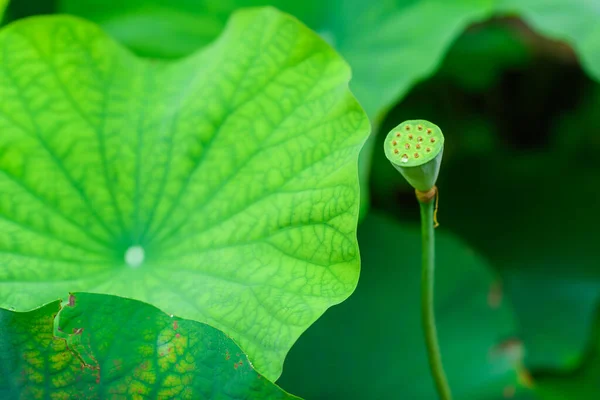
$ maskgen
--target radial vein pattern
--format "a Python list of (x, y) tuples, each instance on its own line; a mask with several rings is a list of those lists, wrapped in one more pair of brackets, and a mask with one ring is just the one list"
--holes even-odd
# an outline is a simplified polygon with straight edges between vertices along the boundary
[(236, 13), (222, 36), (205, 50), (175, 63), (140, 60), (107, 38), (96, 26), (70, 17), (40, 17), (9, 25), (0, 35), (0, 306), (29, 309), (75, 291), (115, 294), (149, 302), (168, 312), (211, 324), (229, 334), (249, 355), (259, 370), (272, 380), (279, 375), (284, 356), (295, 340), (326, 308), (345, 299), (357, 284), (359, 261), (355, 235), (358, 200), (357, 155), (368, 132), (367, 118), (348, 90), (349, 69), (339, 56), (313, 33), (292, 18), (269, 8)]

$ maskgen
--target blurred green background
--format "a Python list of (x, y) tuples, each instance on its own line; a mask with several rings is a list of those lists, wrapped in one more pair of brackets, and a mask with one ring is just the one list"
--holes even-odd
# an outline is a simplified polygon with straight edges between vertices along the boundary
[(354, 296), (330, 310), (302, 336), (289, 355), (279, 384), (290, 392), (311, 399), (435, 399), (428, 370), (419, 318), (419, 259), (418, 208), (412, 191), (383, 156), (381, 141), (389, 129), (406, 119), (428, 119), (441, 127), (446, 137), (446, 149), (438, 185), (440, 192), (436, 302), (443, 358), (456, 399), (600, 399), (600, 332), (596, 322), (600, 288), (599, 235), (600, 175), (600, 0), (444, 1), (440, 0), (362, 1), (143, 0), (11, 0), (3, 23), (36, 14), (71, 13), (100, 23), (111, 35), (143, 57), (177, 59), (208, 44), (219, 34), (231, 12), (240, 7), (270, 4), (292, 13), (318, 32), (346, 58), (353, 69), (352, 89), (372, 120), (374, 135), (362, 154), (363, 219), (358, 230), (362, 257), (362, 277)]

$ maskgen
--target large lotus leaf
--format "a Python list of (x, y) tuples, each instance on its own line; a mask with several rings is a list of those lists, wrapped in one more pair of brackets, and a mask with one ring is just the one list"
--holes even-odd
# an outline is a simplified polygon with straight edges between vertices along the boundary
[(113, 398), (246, 399), (295, 399), (255, 372), (247, 357), (235, 343), (221, 332), (207, 325), (167, 315), (153, 307), (137, 301), (112, 296), (81, 293), (73, 295), (60, 311), (60, 302), (56, 301), (33, 311), (23, 313), (0, 309), (0, 399), (72, 399), (76, 398), (97, 399)]
[[(292, 349), (286, 361), (283, 375), (279, 384), (309, 399), (385, 399), (428, 400), (437, 398), (427, 359), (421, 323), (420, 304), (420, 235), (418, 227), (397, 224), (390, 216), (370, 213), (359, 229), (362, 263), (361, 279), (355, 293), (344, 303), (331, 309), (304, 334)], [(521, 346), (513, 337), (516, 327), (510, 305), (498, 295), (498, 282), (483, 260), (466, 245), (447, 233), (442, 225), (436, 232), (436, 313), (442, 358), (454, 396), (458, 400), (489, 400), (530, 397), (530, 391), (523, 387), (528, 382), (526, 372), (520, 368)], [(414, 209), (418, 214), (418, 206), (415, 200)]]
[(349, 68), (325, 42), (293, 18), (272, 9), (253, 9), (236, 14), (222, 36), (205, 50), (174, 64), (139, 59), (113, 42), (95, 25), (70, 17), (36, 17), (7, 25), (0, 35), (0, 305), (25, 310), (60, 297), (68, 291), (86, 291), (124, 296), (148, 302), (166, 311), (215, 326), (237, 341), (269, 380), (279, 376), (284, 357), (299, 335), (331, 305), (341, 302), (352, 292), (358, 280), (359, 258), (355, 235), (358, 209), (357, 157), (368, 130), (368, 120), (348, 89)]

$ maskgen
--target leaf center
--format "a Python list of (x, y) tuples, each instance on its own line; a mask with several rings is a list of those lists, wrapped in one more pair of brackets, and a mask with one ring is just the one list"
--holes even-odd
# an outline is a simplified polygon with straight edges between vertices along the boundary
[(130, 246), (125, 253), (125, 261), (127, 265), (133, 268), (137, 268), (137, 267), (141, 266), (144, 261), (145, 257), (145, 252), (142, 246)]

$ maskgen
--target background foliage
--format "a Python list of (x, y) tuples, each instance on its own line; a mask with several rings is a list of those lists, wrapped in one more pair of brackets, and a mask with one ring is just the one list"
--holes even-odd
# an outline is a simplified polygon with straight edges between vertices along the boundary
[[(349, 63), (354, 73), (351, 88), (373, 123), (373, 138), (361, 155), (363, 195), (370, 194), (371, 211), (363, 200), (365, 218), (358, 230), (363, 266), (357, 291), (345, 303), (330, 310), (302, 336), (288, 357), (280, 383), (286, 390), (310, 398), (432, 398), (433, 393), (426, 369), (417, 316), (418, 236), (415, 231), (418, 214), (412, 193), (379, 151), (383, 133), (404, 119), (421, 118), (436, 122), (446, 134), (445, 158), (439, 181), (441, 194), (438, 293), (441, 344), (450, 379), (459, 399), (528, 398), (590, 400), (600, 397), (600, 384), (596, 312), (600, 290), (600, 269), (596, 248), (600, 196), (596, 184), (599, 175), (600, 81), (600, 7), (596, 1), (543, 0), (497, 1), (335, 1), (271, 2), (318, 31)], [(5, 17), (8, 21), (36, 13), (63, 12), (75, 14), (99, 23), (108, 33), (143, 57), (166, 59), (182, 57), (211, 42), (222, 30), (231, 12), (239, 7), (263, 5), (263, 1), (119, 1), (65, 0), (54, 2), (12, 1)]]

